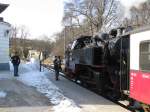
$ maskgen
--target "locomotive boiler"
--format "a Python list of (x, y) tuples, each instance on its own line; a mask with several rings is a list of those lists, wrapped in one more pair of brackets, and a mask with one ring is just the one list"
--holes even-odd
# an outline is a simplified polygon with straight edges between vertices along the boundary
[(150, 90), (148, 85), (150, 85), (150, 31), (150, 27), (145, 27), (137, 30), (129, 31), (123, 28), (113, 29), (109, 34), (105, 33), (101, 33), (101, 35), (92, 37), (93, 36), (82, 36), (77, 39), (73, 42), (71, 47), (67, 49), (65, 59), (66, 57), (66, 63), (65, 67), (66, 75), (76, 81), (78, 81), (82, 84), (88, 86), (86, 87), (91, 87), (102, 94), (105, 94), (106, 96), (116, 100), (124, 98), (123, 96), (126, 95), (133, 99), (148, 105), (150, 105)]

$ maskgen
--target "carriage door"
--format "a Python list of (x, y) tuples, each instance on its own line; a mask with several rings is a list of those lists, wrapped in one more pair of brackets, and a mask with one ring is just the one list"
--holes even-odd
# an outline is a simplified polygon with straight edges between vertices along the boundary
[(121, 46), (120, 51), (120, 89), (121, 91), (125, 90), (129, 90), (129, 73), (130, 59), (130, 53), (129, 55), (130, 51), (130, 46), (129, 42), (130, 44), (129, 35), (125, 35), (127, 36), (123, 36), (120, 40), (120, 48)]

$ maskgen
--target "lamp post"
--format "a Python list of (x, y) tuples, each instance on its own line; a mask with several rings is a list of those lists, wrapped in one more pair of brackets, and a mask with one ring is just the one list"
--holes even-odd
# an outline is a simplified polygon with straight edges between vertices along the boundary
[(65, 55), (66, 45), (66, 27), (65, 25), (64, 32), (64, 53)]
[(43, 56), (42, 51), (40, 51), (39, 58), (40, 70), (41, 73), (42, 64)]

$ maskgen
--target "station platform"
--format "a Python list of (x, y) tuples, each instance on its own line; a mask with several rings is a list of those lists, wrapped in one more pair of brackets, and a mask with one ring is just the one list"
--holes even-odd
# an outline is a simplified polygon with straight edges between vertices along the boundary
[(50, 103), (48, 98), (41, 93), (36, 90), (36, 88), (26, 85), (18, 80), (19, 77), (15, 77), (13, 76), (13, 72), (9, 71), (0, 71), (0, 112), (54, 112), (52, 108), (53, 108), (51, 103)]
[(59, 78), (61, 79), (58, 81), (55, 80), (55, 75), (53, 71), (49, 71), (46, 75), (54, 84), (62, 90), (64, 95), (69, 98), (71, 99), (81, 108), (82, 112), (129, 112), (131, 111), (127, 110), (124, 108), (104, 98), (84, 88), (68, 80), (61, 76)]

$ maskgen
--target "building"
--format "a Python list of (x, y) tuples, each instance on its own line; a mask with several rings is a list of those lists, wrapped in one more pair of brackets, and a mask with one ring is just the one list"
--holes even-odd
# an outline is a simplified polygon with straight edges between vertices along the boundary
[[(0, 17), (0, 70), (9, 70), (9, 40), (11, 28), (11, 25), (8, 23), (4, 21), (2, 17)], [(1, 4), (0, 2), (0, 13), (1, 13), (10, 5), (6, 4)]]
[(33, 58), (38, 60), (43, 58), (43, 56), (40, 51), (34, 50), (29, 50), (28, 57), (29, 59)]

